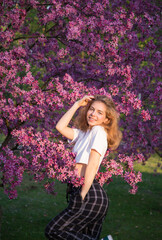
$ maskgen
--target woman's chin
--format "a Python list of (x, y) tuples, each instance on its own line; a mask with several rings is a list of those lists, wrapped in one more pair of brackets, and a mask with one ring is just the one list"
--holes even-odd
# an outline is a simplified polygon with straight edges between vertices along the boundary
[(88, 122), (88, 125), (91, 127), (96, 126), (94, 125), (98, 125), (96, 123), (92, 122)]

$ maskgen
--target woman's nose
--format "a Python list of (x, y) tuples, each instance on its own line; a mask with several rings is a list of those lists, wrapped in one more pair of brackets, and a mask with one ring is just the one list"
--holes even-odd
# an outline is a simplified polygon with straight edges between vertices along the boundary
[(94, 109), (91, 113), (91, 116), (95, 116), (96, 113)]

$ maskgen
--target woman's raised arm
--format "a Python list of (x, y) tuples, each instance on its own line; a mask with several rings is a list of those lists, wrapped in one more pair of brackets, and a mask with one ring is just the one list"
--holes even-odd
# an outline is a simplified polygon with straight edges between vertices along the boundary
[(74, 132), (72, 128), (68, 127), (68, 125), (73, 116), (79, 107), (84, 106), (86, 106), (89, 100), (90, 102), (93, 98), (93, 96), (84, 96), (83, 98), (73, 104), (73, 105), (62, 117), (58, 122), (56, 125), (56, 129), (64, 136), (71, 140), (74, 138)]

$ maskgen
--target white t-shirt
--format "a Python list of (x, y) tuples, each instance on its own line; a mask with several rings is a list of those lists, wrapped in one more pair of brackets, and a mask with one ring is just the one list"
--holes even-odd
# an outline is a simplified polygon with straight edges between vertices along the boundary
[(100, 157), (100, 165), (102, 160), (103, 159), (107, 149), (108, 148), (107, 135), (104, 129), (104, 127), (98, 125), (93, 127), (91, 128), (93, 129), (86, 131), (88, 132), (84, 132), (80, 130), (75, 128), (73, 129), (74, 133), (74, 137), (72, 141), (70, 141), (71, 145), (73, 143), (75, 143), (72, 151), (76, 154), (76, 159), (75, 157), (76, 163), (79, 163), (88, 164), (89, 157), (91, 150), (92, 149), (96, 150), (101, 156)]

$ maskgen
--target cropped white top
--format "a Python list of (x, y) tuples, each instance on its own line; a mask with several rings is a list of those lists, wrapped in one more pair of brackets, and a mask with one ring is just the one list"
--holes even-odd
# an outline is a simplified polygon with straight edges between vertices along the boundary
[(74, 133), (74, 137), (72, 141), (69, 142), (72, 143), (70, 144), (75, 143), (72, 151), (76, 154), (76, 159), (75, 157), (76, 163), (79, 163), (88, 164), (89, 157), (91, 149), (93, 149), (97, 151), (101, 156), (100, 157), (100, 165), (108, 147), (107, 136), (106, 131), (105, 133), (104, 127), (98, 125), (93, 127), (91, 128), (93, 129), (86, 131), (88, 132), (84, 132), (80, 130), (75, 128), (73, 129)]

